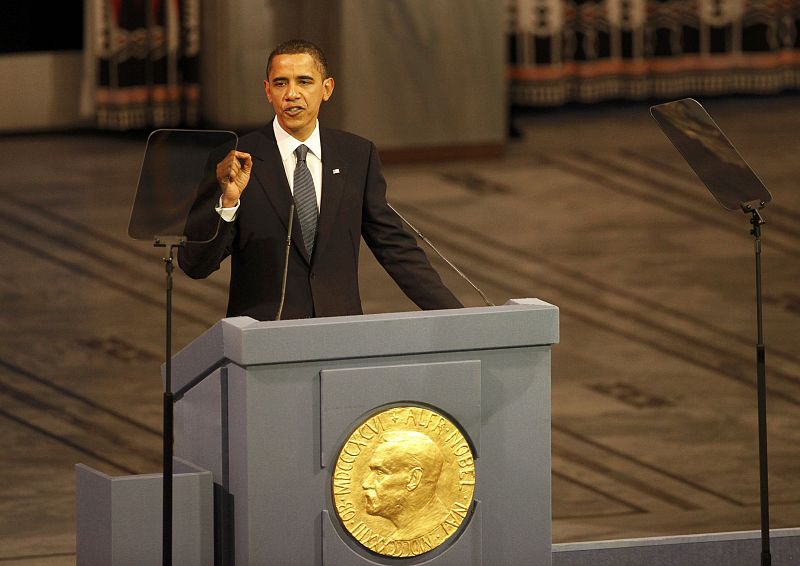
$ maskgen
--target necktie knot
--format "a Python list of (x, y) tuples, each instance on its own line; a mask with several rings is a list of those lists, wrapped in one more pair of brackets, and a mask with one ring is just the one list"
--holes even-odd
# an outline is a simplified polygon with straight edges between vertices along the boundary
[(306, 162), (306, 156), (309, 150), (303, 143), (296, 148), (295, 153), (298, 162)]

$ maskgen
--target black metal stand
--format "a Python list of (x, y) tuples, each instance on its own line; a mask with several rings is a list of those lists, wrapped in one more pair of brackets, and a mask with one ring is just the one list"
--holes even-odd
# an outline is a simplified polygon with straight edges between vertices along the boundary
[(174, 439), (174, 395), (172, 391), (171, 371), (172, 345), (172, 301), (174, 258), (174, 249), (185, 244), (186, 239), (182, 237), (157, 237), (154, 241), (154, 246), (167, 248), (164, 259), (166, 278), (165, 286), (166, 290), (166, 326), (165, 349), (165, 388), (163, 396), (163, 470), (162, 525), (162, 560), (163, 566), (172, 566), (173, 504), (173, 461)]
[(761, 537), (762, 541), (761, 560), (761, 566), (771, 566), (768, 478), (767, 425), (766, 397), (765, 354), (763, 330), (763, 321), (761, 279), (761, 227), (765, 222), (757, 209), (745, 204), (744, 211), (752, 215), (750, 222), (753, 227), (750, 232), (754, 237), (756, 289), (757, 325), (757, 342), (756, 349), (757, 371), (758, 425), (760, 485), (761, 523)]
[(762, 566), (771, 566), (770, 544), (767, 450), (766, 384), (761, 281), (761, 227), (765, 222), (759, 211), (773, 199), (771, 194), (706, 111), (696, 100), (688, 98), (651, 107), (651, 113), (667, 136), (720, 204), (727, 210), (743, 210), (745, 214), (750, 214), (755, 247), (756, 300), (757, 312), (757, 373), (758, 429), (762, 544), (761, 561)]

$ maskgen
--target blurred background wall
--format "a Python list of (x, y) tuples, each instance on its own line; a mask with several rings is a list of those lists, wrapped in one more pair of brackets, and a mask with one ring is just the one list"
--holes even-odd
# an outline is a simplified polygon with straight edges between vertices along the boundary
[(481, 148), (490, 153), (503, 146), (510, 108), (548, 106), (613, 99), (666, 98), (700, 94), (773, 93), (800, 87), (800, 3), (792, 0), (436, 0), (298, 0), (202, 0), (66, 0), (46, 9), (26, 3), (4, 5), (0, 70), (2, 74), (0, 132), (89, 127), (117, 130), (200, 125), (245, 130), (262, 124), (271, 117), (261, 88), (267, 52), (280, 40), (301, 36), (317, 42), (328, 52), (337, 82), (336, 94), (322, 114), (327, 124), (347, 128), (373, 139), (382, 148)]
[(79, 106), (82, 71), (83, 31), (83, 0), (65, 0), (52, 7), (49, 17), (37, 17), (37, 11), (29, 3), (3, 2), (0, 20), (0, 81), (0, 132), (68, 128), (82, 125)]
[[(463, 3), (459, 0), (377, 2), (369, 0), (306, 0), (297, 2), (252, 0), (237, 2), (186, 0), (182, 2), (88, 0), (72, 4), (72, 12), (81, 15), (68, 43), (50, 52), (16, 53), (10, 44), (0, 66), (6, 78), (2, 93), (7, 109), (0, 117), (0, 131), (13, 131), (87, 126), (118, 130), (186, 125), (246, 129), (259, 126), (272, 117), (262, 87), (267, 53), (278, 42), (300, 36), (319, 43), (328, 54), (337, 84), (335, 96), (322, 112), (327, 125), (344, 127), (371, 138), (383, 148), (400, 148), (480, 145), (500, 147), (505, 135), (506, 93), (501, 4), (490, 2)], [(39, 34), (33, 22), (28, 27), (30, 37)]]

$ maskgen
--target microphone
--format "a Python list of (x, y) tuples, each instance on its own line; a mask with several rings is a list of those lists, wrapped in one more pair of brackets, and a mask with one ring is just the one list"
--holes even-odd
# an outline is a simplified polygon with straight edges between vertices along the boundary
[(463, 279), (474, 289), (478, 292), (487, 306), (497, 306), (489, 300), (482, 290), (475, 285), (466, 275), (438, 250), (432, 242), (424, 235), (409, 221), (394, 208), (391, 204), (387, 202), (388, 207), (422, 240)]
[(282, 276), (281, 292), (279, 305), (275, 320), (280, 321), (282, 316), (285, 300), (288, 271), (288, 267), (290, 251), (295, 204), (293, 199), (292, 200), (289, 213), (287, 234), (284, 263), (284, 268)]

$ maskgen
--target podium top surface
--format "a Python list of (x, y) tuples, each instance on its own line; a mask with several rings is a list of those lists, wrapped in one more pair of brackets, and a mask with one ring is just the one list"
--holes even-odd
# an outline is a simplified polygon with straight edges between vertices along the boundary
[(502, 306), (469, 308), (261, 322), (248, 317), (238, 317), (222, 319), (174, 356), (172, 369), (175, 391), (185, 383), (216, 368), (227, 361), (243, 366), (343, 359), (535, 346), (556, 344), (559, 339), (558, 307), (536, 299), (519, 299)]

